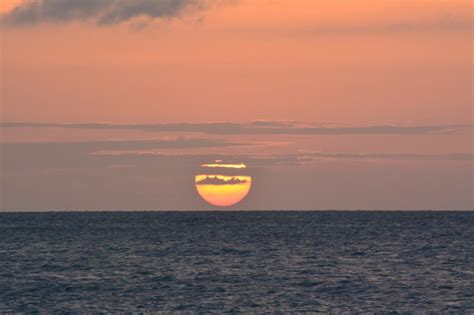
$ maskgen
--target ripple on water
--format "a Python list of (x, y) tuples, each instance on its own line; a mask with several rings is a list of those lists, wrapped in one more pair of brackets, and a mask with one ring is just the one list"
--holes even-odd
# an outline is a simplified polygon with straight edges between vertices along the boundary
[(434, 312), (473, 313), (474, 306), (474, 212), (388, 212), (301, 212), (157, 213), (112, 213), (0, 214), (0, 313), (19, 312), (114, 312), (129, 311), (250, 312), (294, 311), (371, 312)]

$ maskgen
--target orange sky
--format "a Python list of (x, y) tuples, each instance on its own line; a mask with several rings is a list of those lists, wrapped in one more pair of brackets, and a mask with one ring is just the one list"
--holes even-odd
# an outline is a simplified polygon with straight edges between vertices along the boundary
[[(271, 1), (261, 0), (214, 6), (209, 10), (186, 15), (170, 22), (156, 21), (146, 28), (137, 31), (128, 23), (98, 27), (91, 21), (87, 23), (51, 24), (3, 28), (3, 59), (5, 120), (148, 122), (165, 121), (214, 120), (287, 119), (352, 123), (370, 123), (378, 121), (436, 122), (451, 121), (465, 121), (470, 117), (471, 85), (471, 31), (463, 26), (470, 19), (470, 1), (327, 1), (323, 0)], [(23, 93), (26, 86), (30, 93)]]
[[(106, 8), (81, 11), (82, 6), (66, 12), (67, 2), (43, 0), (39, 20), (15, 18), (17, 10), (28, 8), (27, 2), (19, 0), (2, 0), (0, 4), (2, 14), (1, 37), (1, 122), (78, 123), (107, 122), (113, 124), (238, 122), (244, 124), (257, 120), (278, 121), (294, 121), (326, 127), (397, 125), (404, 126), (472, 125), (473, 85), (472, 0), (213, 0), (199, 1), (201, 7), (190, 6), (161, 18), (150, 19), (141, 15), (130, 19), (121, 17), (105, 26), (99, 19), (114, 10)], [(288, 169), (275, 164), (271, 172), (261, 171), (260, 183), (272, 180), (271, 194), (280, 194), (301, 182), (305, 185), (294, 191), (295, 208), (305, 208), (312, 203), (311, 178), (334, 175), (334, 183), (315, 185), (326, 191), (320, 207), (347, 207), (352, 200), (354, 207), (419, 208), (446, 205), (468, 208), (472, 206), (472, 159), (439, 161), (440, 155), (472, 154), (472, 128), (447, 131), (390, 135), (379, 133), (360, 135), (350, 132), (340, 135), (245, 134), (241, 133), (152, 132), (134, 129), (30, 128), (3, 128), (0, 134), (3, 142), (91, 141), (196, 138), (250, 143), (258, 146), (162, 148), (158, 150), (167, 154), (236, 154), (282, 156), (290, 160), (294, 155), (312, 152), (393, 154), (389, 160), (364, 163), (342, 160), (311, 164), (305, 171)], [(11, 208), (27, 208), (38, 199), (38, 191), (23, 182), (24, 178), (13, 171), (7, 186)], [(368, 182), (366, 187), (385, 187), (387, 194), (371, 203), (368, 191), (357, 194), (337, 181), (349, 174)], [(141, 188), (129, 193), (144, 201), (140, 205), (153, 206), (152, 191), (142, 183), (155, 181), (145, 172), (135, 175), (132, 171), (127, 178)], [(265, 191), (260, 189), (257, 175), (248, 208), (275, 204)], [(395, 197), (404, 184), (395, 177), (403, 172), (404, 180), (419, 184), (403, 202)], [(434, 154), (430, 163), (413, 162), (411, 157), (393, 158), (399, 154)], [(78, 184), (88, 186), (90, 174), (100, 174), (90, 169), (80, 169)], [(429, 201), (430, 190), (447, 190), (442, 201)], [(100, 208), (112, 203), (110, 195), (106, 194), (89, 207)], [(291, 177), (284, 183), (274, 183), (275, 174)], [(348, 195), (347, 203), (329, 196), (339, 193)], [(114, 9), (120, 9), (121, 0), (109, 0)], [(382, 174), (384, 170), (392, 177), (392, 182), (384, 182)], [(442, 177), (446, 179), (445, 186), (436, 186), (435, 180)], [(117, 175), (109, 173), (104, 179), (111, 181)], [(56, 182), (61, 182), (72, 175), (63, 175)], [(64, 3), (63, 7), (55, 8), (51, 3)], [(27, 191), (31, 199), (20, 200)], [(454, 183), (464, 183), (452, 192)], [(169, 196), (167, 206), (177, 201)], [(195, 175), (180, 173), (183, 179)], [(192, 201), (188, 201), (183, 207), (193, 207)], [(71, 189), (65, 195), (75, 196)], [(70, 207), (66, 199), (63, 206)]]

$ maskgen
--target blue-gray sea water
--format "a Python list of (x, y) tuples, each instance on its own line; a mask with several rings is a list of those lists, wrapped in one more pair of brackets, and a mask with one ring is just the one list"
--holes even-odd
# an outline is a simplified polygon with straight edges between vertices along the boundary
[(398, 312), (474, 313), (474, 212), (380, 212), (180, 212), (24, 213), (0, 213), (0, 313), (15, 312), (131, 312), (178, 311), (193, 313), (252, 312), (256, 313), (313, 311), (338, 313), (377, 312), (385, 313)]

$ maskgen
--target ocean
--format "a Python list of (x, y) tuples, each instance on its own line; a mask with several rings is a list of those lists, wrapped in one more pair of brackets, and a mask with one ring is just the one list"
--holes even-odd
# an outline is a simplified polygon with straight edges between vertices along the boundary
[(153, 312), (222, 313), (306, 312), (355, 313), (359, 312), (396, 313), (415, 312), (474, 313), (474, 212), (437, 212), (327, 211), (323, 212), (270, 211), (266, 212), (98, 212), (0, 213), (0, 313), (18, 312), (27, 313)]

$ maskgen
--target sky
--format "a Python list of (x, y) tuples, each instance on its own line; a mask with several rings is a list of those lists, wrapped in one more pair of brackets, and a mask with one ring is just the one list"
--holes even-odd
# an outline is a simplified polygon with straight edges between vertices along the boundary
[(218, 160), (245, 164), (253, 186), (240, 203), (225, 209), (244, 210), (442, 210), (474, 210), (473, 91), (473, 3), (469, 0), (68, 0), (0, 0), (1, 69), (0, 154), (1, 162), (0, 211), (89, 210), (223, 210), (205, 202), (197, 192), (195, 181), (202, 164)]

